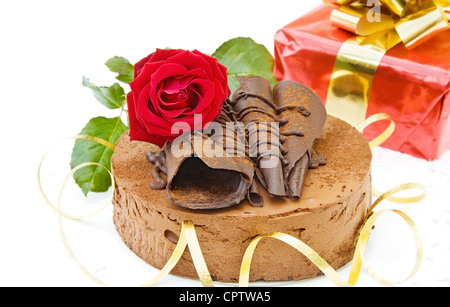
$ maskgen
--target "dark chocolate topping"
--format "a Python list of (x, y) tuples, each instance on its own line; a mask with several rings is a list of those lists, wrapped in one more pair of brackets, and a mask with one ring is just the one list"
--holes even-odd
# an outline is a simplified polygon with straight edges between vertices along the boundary
[[(255, 177), (255, 163), (246, 156), (245, 140), (237, 140), (239, 133), (225, 124), (235, 120), (232, 113), (226, 112), (227, 106), (227, 101), (220, 117), (216, 122), (215, 128), (222, 133), (207, 134), (197, 131), (186, 133), (177, 138), (174, 142), (165, 144), (161, 151), (147, 154), (147, 159), (155, 165), (153, 173), (154, 181), (151, 185), (151, 189), (166, 189), (169, 197), (173, 202), (183, 207), (194, 209), (217, 209), (229, 207), (239, 204), (247, 197), (252, 205), (262, 206), (262, 198), (253, 182)], [(167, 180), (161, 179), (161, 173), (166, 174)], [(239, 141), (243, 145), (239, 147)]]
[(166, 180), (161, 177), (161, 173), (163, 173), (167, 175), (167, 168), (166, 164), (165, 151), (160, 151), (158, 152), (150, 152), (146, 154), (147, 159), (150, 163), (154, 164), (155, 168), (154, 166), (152, 173), (154, 180), (155, 181), (151, 183), (151, 188), (157, 190), (162, 190), (166, 188), (167, 182)]
[[(254, 133), (258, 133), (257, 142), (248, 142), (253, 146), (249, 155), (254, 157), (262, 176), (261, 181), (271, 195), (276, 196), (286, 196), (286, 193), (283, 176), (283, 155), (281, 151), (281, 144), (278, 144), (279, 134), (279, 130), (272, 130), (271, 123), (278, 122), (276, 107), (270, 83), (265, 78), (255, 76), (253, 77), (238, 77), (240, 86), (233, 95), (232, 107), (237, 116), (237, 120), (242, 122), (247, 125), (254, 123), (253, 127), (257, 131), (249, 131), (248, 140)], [(265, 139), (260, 137), (260, 132), (266, 132), (267, 137)], [(260, 124), (265, 122), (265, 126)], [(262, 167), (266, 165), (271, 167)], [(278, 159), (278, 164), (275, 160)]]
[(316, 139), (320, 138), (327, 116), (325, 108), (320, 99), (311, 89), (299, 83), (292, 81), (281, 81), (274, 86), (274, 95), (277, 108), (278, 116), (284, 119), (285, 123), (280, 129), (280, 132), (285, 138), (283, 145), (286, 152), (283, 157), (288, 161), (284, 168), (285, 184), (289, 198), (297, 198), (300, 196), (304, 178), (311, 164), (320, 165), (325, 163), (324, 156), (312, 163), (312, 148)]

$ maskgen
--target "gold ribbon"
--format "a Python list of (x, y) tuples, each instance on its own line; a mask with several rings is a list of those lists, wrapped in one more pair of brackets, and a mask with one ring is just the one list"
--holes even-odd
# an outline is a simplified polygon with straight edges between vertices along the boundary
[[(338, 286), (349, 286), (356, 285), (362, 264), (372, 276), (382, 282), (389, 284), (399, 283), (386, 280), (378, 276), (371, 270), (363, 256), (370, 232), (376, 220), (384, 213), (390, 211), (397, 213), (407, 222), (414, 236), (416, 243), (416, 263), (410, 275), (403, 282), (413, 277), (418, 270), (422, 259), (423, 249), (421, 238), (417, 228), (413, 221), (404, 213), (398, 210), (381, 210), (377, 212), (373, 211), (378, 204), (386, 199), (400, 203), (409, 203), (418, 202), (426, 197), (425, 186), (417, 183), (412, 183), (399, 186), (381, 195), (369, 209), (356, 246), (350, 277), (347, 282), (318, 254), (306, 244), (296, 238), (284, 233), (278, 232), (258, 236), (250, 242), (243, 256), (239, 277), (239, 287), (248, 286), (251, 263), (252, 258), (256, 248), (262, 238), (272, 238), (280, 240), (292, 246), (307, 257), (331, 280)], [(214, 285), (200, 248), (193, 221), (183, 221), (181, 227), (179, 238), (174, 251), (163, 268), (148, 282), (142, 285), (144, 287), (153, 286), (171, 272), (182, 256), (187, 245), (191, 254), (193, 262), (202, 285), (206, 287), (213, 287)], [(72, 169), (66, 176), (60, 189), (56, 207), (51, 203), (44, 191), (41, 181), (41, 168), (48, 151), (47, 151), (40, 161), (38, 169), (38, 183), (40, 191), (44, 199), (58, 214), (58, 226), (63, 243), (68, 253), (84, 274), (100, 285), (107, 286), (104, 282), (96, 277), (77, 259), (66, 238), (62, 224), (62, 217), (78, 220), (95, 215), (112, 202), (114, 195), (114, 189), (106, 204), (101, 210), (87, 216), (74, 216), (61, 211), (62, 196), (68, 181), (76, 171), (86, 166), (95, 165), (103, 168), (109, 172), (114, 187), (114, 176), (106, 167), (98, 163), (92, 162), (83, 163)], [(393, 194), (410, 189), (418, 189), (424, 192), (418, 196), (402, 198), (393, 196)], [(362, 129), (377, 120), (390, 119), (386, 114), (367, 119), (360, 129)], [(78, 136), (74, 138), (89, 139), (114, 149), (114, 145), (101, 139), (84, 136)], [(384, 133), (385, 137), (389, 135), (389, 127)]]
[[(423, 255), (423, 247), (422, 240), (417, 227), (411, 218), (401, 211), (397, 210), (381, 210), (374, 213), (374, 209), (384, 200), (389, 200), (393, 202), (406, 204), (419, 202), (426, 197), (426, 189), (421, 183), (408, 183), (396, 187), (384, 193), (372, 188), (373, 194), (379, 197), (368, 210), (363, 226), (361, 230), (355, 250), (351, 271), (347, 282), (317, 253), (307, 245), (298, 239), (285, 233), (277, 232), (256, 237), (250, 243), (244, 254), (240, 269), (239, 286), (244, 287), (248, 286), (249, 280), (250, 268), (253, 255), (258, 244), (264, 238), (272, 238), (277, 239), (291, 246), (308, 258), (314, 264), (318, 267), (320, 271), (338, 286), (343, 287), (352, 286), (356, 284), (359, 276), (362, 263), (367, 271), (376, 279), (387, 284), (391, 284), (402, 283), (412, 278), (417, 272), (420, 266)], [(369, 266), (363, 256), (371, 230), (377, 219), (383, 214), (390, 211), (394, 212), (404, 219), (412, 231), (416, 244), (416, 262), (413, 269), (408, 277), (404, 280), (400, 282), (393, 282), (382, 278), (375, 273)], [(390, 123), (386, 130), (368, 143), (371, 149), (378, 146), (391, 136), (395, 129), (395, 123), (389, 115), (381, 113), (382, 114), (375, 114), (366, 119), (358, 125), (357, 129), (362, 133), (365, 128), (374, 123), (383, 120), (388, 120)], [(420, 195), (409, 197), (396, 197), (395, 194), (403, 191), (416, 189), (422, 191)]]
[(330, 81), (326, 104), (327, 113), (335, 116), (355, 126), (359, 125), (366, 117), (371, 89), (376, 70), (384, 54), (380, 49), (370, 45), (359, 45), (356, 40), (351, 39), (342, 44), (338, 53)]
[[(402, 41), (407, 49), (412, 49), (429, 39), (440, 33), (449, 29), (448, 17), (450, 4), (450, 0), (337, 0), (333, 2), (336, 8), (332, 13), (330, 18), (333, 23), (339, 27), (358, 35), (360, 42), (381, 46), (386, 51)], [(329, 2), (325, 1), (328, 5), (334, 5)]]
[[(80, 220), (97, 215), (109, 205), (112, 203), (114, 195), (114, 189), (108, 198), (104, 206), (99, 210), (87, 215), (77, 216), (67, 213), (61, 210), (61, 206), (63, 193), (68, 182), (75, 172), (85, 167), (94, 165), (103, 168), (109, 173), (113, 188), (115, 182), (114, 177), (111, 171), (103, 165), (95, 162), (89, 162), (83, 163), (73, 168), (66, 176), (60, 188), (57, 200), (57, 205), (54, 205), (47, 196), (42, 185), (41, 176), (41, 170), (48, 153), (53, 149), (53, 147), (45, 152), (38, 166), (37, 176), (39, 189), (45, 201), (53, 210), (57, 212), (58, 220), (58, 225), (63, 244), (69, 255), (85, 275), (98, 284), (104, 286), (108, 285), (93, 275), (76, 257), (65, 235), (62, 223), (62, 217), (74, 220)], [(191, 252), (192, 258), (200, 280), (205, 287), (212, 287), (213, 283), (202, 254), (195, 231), (194, 223), (191, 221), (183, 221), (180, 236), (176, 246), (171, 256), (165, 266), (161, 269), (157, 275), (148, 282), (142, 285), (142, 287), (148, 287), (155, 284), (168, 274), (178, 262), (183, 254), (186, 246), (189, 246), (189, 251)], [(54, 145), (57, 146), (68, 140), (75, 139), (83, 139), (93, 141), (105, 146), (114, 151), (115, 145), (100, 138), (87, 135), (79, 135), (74, 137), (65, 139)]]
[[(43, 163), (48, 154), (54, 147), (58, 146), (62, 143), (74, 139), (80, 139), (89, 140), (100, 144), (114, 151), (115, 149), (115, 145), (107, 141), (97, 137), (86, 135), (76, 135), (78, 136), (68, 138), (63, 140), (56, 144), (44, 153), (43, 157), (42, 157), (38, 166), (37, 176), (38, 178), (38, 186), (40, 190), (41, 194), (48, 205), (54, 210), (58, 213), (58, 216), (63, 216), (69, 219), (76, 220), (82, 219), (94, 216), (103, 210), (108, 204), (106, 202), (105, 206), (96, 212), (87, 215), (81, 216), (77, 216), (70, 214), (61, 211), (59, 207), (54, 205), (47, 197), (42, 186), (41, 179), (41, 171)], [(70, 171), (67, 175), (65, 179), (59, 194), (58, 199), (58, 203), (60, 203), (65, 186), (70, 177), (78, 170), (84, 167), (91, 165), (95, 165), (104, 168), (109, 172), (107, 168), (102, 165), (95, 163), (88, 162), (79, 165)], [(110, 199), (112, 201), (112, 195)]]
[[(346, 121), (355, 126), (359, 125), (366, 117), (371, 89), (377, 68), (386, 52), (403, 41), (406, 48), (410, 50), (444, 31), (450, 28), (447, 15), (450, 11), (450, 0), (378, 0), (374, 1), (362, 0), (336, 0), (331, 3), (325, 0), (328, 5), (336, 7), (332, 12), (330, 18), (335, 25), (356, 35), (343, 43), (337, 55), (335, 64), (331, 77), (326, 104), (327, 112)], [(374, 7), (374, 3), (379, 3)]]
[(151, 287), (164, 277), (169, 274), (181, 258), (187, 245), (189, 246), (189, 250), (191, 253), (192, 259), (198, 275), (201, 282), (204, 287), (214, 287), (211, 276), (209, 273), (208, 269), (203, 257), (196, 234), (194, 223), (191, 221), (183, 221), (178, 241), (174, 251), (164, 267), (161, 270), (151, 281), (143, 285), (145, 287)]
[[(419, 189), (424, 192), (418, 196), (406, 198), (397, 198), (395, 199), (410, 203), (422, 200), (426, 194), (424, 185), (415, 183), (410, 183), (399, 186), (381, 195), (369, 210), (366, 216), (364, 225), (362, 229), (356, 246), (350, 274), (347, 282), (317, 253), (307, 245), (300, 240), (290, 235), (284, 233), (278, 232), (258, 236), (251, 241), (244, 254), (241, 265), (239, 283), (239, 287), (247, 287), (249, 283), (250, 268), (253, 255), (258, 244), (262, 239), (267, 238), (277, 239), (291, 246), (308, 258), (313, 263), (333, 282), (338, 286), (344, 287), (356, 285), (360, 272), (361, 266), (364, 265), (366, 269), (373, 277), (382, 282), (388, 284), (393, 284), (402, 283), (413, 277), (417, 272), (420, 266), (423, 255), (423, 244), (417, 227), (410, 217), (398, 210), (382, 210), (375, 212), (372, 211), (382, 200), (391, 199), (393, 194), (411, 189)], [(405, 280), (398, 282), (385, 280), (377, 275), (369, 266), (367, 262), (364, 258), (364, 251), (366, 247), (370, 232), (375, 222), (380, 216), (389, 211), (395, 212), (406, 221), (412, 232), (416, 243), (416, 262), (410, 274)]]
[(371, 149), (372, 149), (380, 145), (390, 137), (393, 133), (395, 129), (395, 123), (391, 117), (387, 114), (383, 113), (379, 113), (371, 116), (366, 119), (362, 122), (356, 127), (359, 132), (362, 133), (365, 128), (376, 122), (382, 121), (383, 120), (387, 120), (390, 122), (388, 127), (376, 137), (373, 140), (369, 141), (369, 145)]

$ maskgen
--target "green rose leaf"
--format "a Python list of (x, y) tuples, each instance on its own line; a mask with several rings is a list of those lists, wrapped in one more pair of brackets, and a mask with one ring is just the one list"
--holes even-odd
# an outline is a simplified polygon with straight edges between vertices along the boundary
[(223, 65), (227, 68), (227, 73), (229, 76), (229, 86), (232, 93), (238, 88), (239, 84), (235, 75), (250, 76), (258, 75), (268, 79), (272, 87), (278, 82), (273, 75), (274, 62), (274, 58), (264, 45), (258, 44), (250, 38), (238, 37), (224, 43), (211, 55), (216, 58)]
[(105, 64), (112, 72), (118, 73), (118, 75), (116, 79), (127, 84), (134, 80), (134, 66), (126, 59), (122, 57), (115, 56), (107, 61)]
[(100, 87), (90, 82), (90, 81), (87, 77), (83, 76), (82, 85), (87, 87), (91, 89), (96, 99), (105, 106), (110, 109), (115, 109), (122, 108), (126, 102), (125, 94), (124, 90), (118, 83), (114, 83), (111, 87)]
[[(111, 169), (110, 161), (113, 151), (109, 148), (95, 141), (83, 139), (77, 139), (73, 148), (70, 165), (72, 169), (81, 164), (87, 162), (95, 162), (101, 164), (109, 170)], [(91, 165), (78, 170), (72, 175), (85, 196), (90, 192), (106, 192), (111, 185), (111, 179), (107, 170), (99, 166)], [(97, 117), (90, 120), (85, 127), (81, 130), (80, 135), (84, 135), (96, 137), (115, 144), (121, 135), (127, 130), (127, 126), (123, 124), (120, 117), (111, 118)]]

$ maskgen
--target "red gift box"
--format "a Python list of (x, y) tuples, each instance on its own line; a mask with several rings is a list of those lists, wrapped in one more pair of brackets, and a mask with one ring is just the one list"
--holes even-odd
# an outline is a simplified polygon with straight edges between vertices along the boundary
[[(391, 116), (396, 125), (394, 133), (381, 146), (428, 160), (434, 160), (440, 157), (450, 146), (450, 30), (446, 30), (409, 51), (402, 42), (388, 51), (382, 58), (375, 73), (368, 102), (366, 117), (379, 113), (385, 113)], [(337, 56), (342, 44), (355, 35), (338, 27), (330, 21), (330, 17), (333, 7), (322, 5), (312, 11), (282, 28), (275, 34), (275, 77), (279, 80), (294, 80), (311, 87), (321, 98), (326, 106), (330, 82)], [(369, 126), (364, 130), (364, 134), (369, 140), (380, 134), (381, 122)]]

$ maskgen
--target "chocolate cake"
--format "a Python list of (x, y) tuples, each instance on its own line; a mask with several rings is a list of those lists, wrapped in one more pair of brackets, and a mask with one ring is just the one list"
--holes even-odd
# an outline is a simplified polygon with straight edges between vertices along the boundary
[[(216, 130), (228, 131), (227, 123), (254, 123), (253, 127), (259, 133), (264, 128), (270, 138), (252, 144), (249, 140), (254, 131), (250, 128), (242, 135), (237, 128), (230, 134), (221, 134), (222, 140), (243, 141), (242, 146), (207, 148), (235, 154), (231, 156), (203, 155), (193, 145), (188, 156), (176, 157), (169, 143), (160, 148), (147, 142), (131, 141), (126, 132), (117, 142), (111, 165), (115, 180), (114, 221), (118, 232), (127, 246), (137, 255), (155, 268), (162, 269), (173, 252), (184, 220), (193, 220), (203, 255), (213, 280), (224, 282), (237, 282), (243, 255), (250, 241), (258, 235), (281, 232), (297, 237), (312, 248), (336, 269), (350, 261), (367, 211), (371, 204), (371, 151), (365, 138), (354, 128), (340, 119), (326, 115), (322, 104), (311, 90), (297, 83), (288, 81), (279, 82), (272, 91), (261, 77), (248, 77), (239, 79), (241, 85), (230, 101), (224, 103), (222, 115), (217, 121)], [(292, 247), (280, 241), (267, 239), (261, 242), (254, 255), (250, 273), (250, 281), (262, 280), (271, 281), (296, 280), (315, 276), (320, 273), (319, 269)], [(176, 275), (192, 278), (198, 278), (188, 249), (171, 272)], [(203, 145), (214, 136), (195, 131), (182, 136), (180, 140), (189, 140)], [(274, 167), (260, 167), (267, 158), (275, 159)], [(273, 121), (280, 125), (269, 128), (262, 123)], [(268, 149), (264, 142), (277, 145)]]

